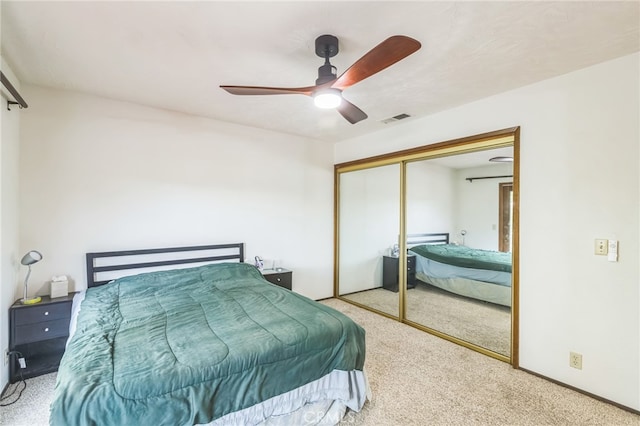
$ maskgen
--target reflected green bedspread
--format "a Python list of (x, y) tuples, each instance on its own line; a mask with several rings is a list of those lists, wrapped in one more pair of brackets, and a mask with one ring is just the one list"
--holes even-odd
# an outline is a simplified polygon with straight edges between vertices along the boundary
[(413, 247), (410, 250), (424, 257), (443, 263), (462, 267), (507, 272), (512, 272), (512, 258), (511, 253), (474, 249), (469, 247), (450, 244), (426, 244)]
[(252, 265), (226, 263), (181, 270), (141, 274), (88, 290), (80, 310), (76, 332), (70, 341), (60, 365), (50, 419), (52, 425), (126, 424), (145, 425), (183, 425), (209, 422), (226, 414), (248, 407), (317, 379), (334, 370), (362, 370), (365, 356), (364, 330), (342, 314), (328, 307), (266, 282)]

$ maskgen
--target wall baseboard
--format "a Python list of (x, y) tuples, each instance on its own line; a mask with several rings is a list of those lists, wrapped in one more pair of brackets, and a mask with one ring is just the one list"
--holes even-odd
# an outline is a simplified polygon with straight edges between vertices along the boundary
[(518, 368), (527, 373), (541, 378), (563, 387), (567, 388), (590, 397), (600, 401), (617, 407), (621, 409), (635, 414), (640, 415), (640, 411), (616, 402), (591, 393), (578, 388), (559, 381), (548, 377), (538, 373), (528, 370), (524, 368)]

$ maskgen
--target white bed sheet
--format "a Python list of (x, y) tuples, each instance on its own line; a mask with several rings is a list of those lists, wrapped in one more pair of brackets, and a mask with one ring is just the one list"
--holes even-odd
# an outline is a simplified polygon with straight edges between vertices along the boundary
[[(451, 274), (444, 275), (437, 271), (433, 272), (433, 264), (439, 263), (416, 254), (416, 278), (421, 281), (455, 294), (504, 306), (511, 307), (512, 303), (511, 286), (511, 273), (502, 272), (502, 274), (508, 274), (509, 282), (509, 286), (462, 277)], [(500, 277), (503, 281), (505, 277)], [(457, 268), (460, 269), (469, 269), (467, 268)]]
[(67, 345), (71, 338), (75, 333), (77, 325), (77, 320), (80, 309), (81, 303), (84, 299), (86, 294), (86, 289), (81, 291), (77, 292), (74, 296), (72, 303), (71, 318), (69, 325), (69, 337), (67, 341)]
[(471, 268), (457, 266), (444, 263), (433, 260), (412, 252), (416, 255), (417, 261), (416, 270), (428, 276), (436, 278), (462, 278), (510, 287), (512, 279), (512, 275), (510, 272)]
[(224, 416), (206, 426), (253, 425), (287, 426), (294, 425), (335, 425), (343, 418), (348, 408), (354, 411), (359, 412), (367, 399), (370, 399), (370, 391), (366, 375), (363, 371), (347, 371), (335, 370), (319, 379), (288, 392), (269, 399), (253, 406)]

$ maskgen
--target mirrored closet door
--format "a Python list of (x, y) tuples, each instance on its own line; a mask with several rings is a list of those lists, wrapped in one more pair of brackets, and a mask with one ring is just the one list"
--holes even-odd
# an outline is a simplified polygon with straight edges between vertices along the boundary
[(494, 357), (517, 365), (517, 314), (518, 192), (519, 128), (513, 128), (336, 165), (336, 258), (335, 291), (336, 297), (394, 318), (433, 334)]
[(337, 213), (337, 223), (339, 236), (337, 269), (338, 271), (339, 295), (348, 300), (358, 304), (394, 317), (399, 317), (398, 279), (397, 272), (390, 277), (389, 265), (385, 262), (393, 246), (399, 244), (400, 206), (400, 164), (393, 164), (377, 167), (345, 171), (339, 175), (339, 206)]
[[(413, 322), (504, 356), (510, 357), (511, 321), (511, 283), (512, 258), (510, 246), (500, 252), (500, 241), (509, 241), (512, 231), (512, 198), (501, 199), (501, 189), (508, 183), (512, 188), (513, 178), (513, 146), (453, 155), (410, 162), (406, 164), (406, 199), (407, 247), (416, 264), (416, 286), (406, 294), (406, 319)], [(505, 217), (501, 219), (500, 213), (505, 211)]]

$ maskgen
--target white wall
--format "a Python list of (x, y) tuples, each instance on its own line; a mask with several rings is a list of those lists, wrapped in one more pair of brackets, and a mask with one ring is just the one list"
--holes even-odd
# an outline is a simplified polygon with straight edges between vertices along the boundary
[(332, 146), (321, 142), (248, 128), (107, 99), (25, 85), (23, 90), (31, 105), (22, 115), (20, 165), (20, 245), (23, 250), (38, 249), (45, 257), (33, 270), (30, 282), (33, 293), (48, 294), (46, 282), (52, 275), (67, 274), (73, 280), (72, 291), (86, 288), (84, 257), (85, 252), (186, 245), (245, 242), (249, 261), (257, 254), (269, 259), (280, 259), (284, 267), (293, 270), (293, 290), (315, 299), (332, 296), (333, 173)]
[(449, 233), (453, 237), (455, 219), (456, 199), (456, 189), (453, 169), (436, 164), (428, 161), (408, 162), (406, 171), (407, 234), (432, 233)]
[[(640, 364), (639, 219), (640, 215), (639, 100), (640, 55), (636, 53), (572, 73), (485, 99), (336, 145), (335, 158), (336, 163), (515, 126), (521, 126), (520, 241), (520, 363), (522, 367), (635, 409), (640, 409)], [(620, 240), (619, 262), (613, 263), (593, 254), (595, 238), (611, 238)], [(570, 350), (583, 354), (583, 370), (571, 369), (568, 364)]]
[(400, 191), (400, 165), (389, 165), (365, 170), (343, 173), (340, 178), (340, 209), (339, 213), (340, 239), (340, 274), (339, 278), (341, 294), (346, 294), (382, 286), (382, 260), (384, 255), (388, 255), (391, 247), (398, 242), (399, 229)]
[[(0, 132), (1, 136), (0, 151), (0, 282), (0, 348), (1, 352), (0, 371), (0, 392), (8, 381), (8, 366), (4, 366), (4, 357), (5, 351), (8, 347), (8, 309), (17, 298), (15, 290), (20, 281), (18, 276), (21, 254), (19, 247), (18, 224), (19, 226), (18, 193), (19, 134), (20, 119), (23, 112), (16, 106), (12, 107), (11, 112), (7, 110), (7, 99), (4, 94), (0, 98)], [(6, 62), (0, 58), (2, 65), (2, 71), (16, 89), (20, 91), (20, 82), (15, 76)]]
[(460, 231), (464, 229), (466, 233), (464, 240), (466, 246), (480, 249), (497, 251), (499, 247), (499, 183), (512, 182), (514, 178), (504, 178), (467, 181), (468, 177), (487, 176), (503, 176), (512, 174), (512, 166), (508, 164), (497, 164), (488, 166), (456, 170), (456, 194), (457, 198), (456, 209), (456, 233), (451, 236), (453, 241), (457, 240), (461, 242), (462, 238)]

